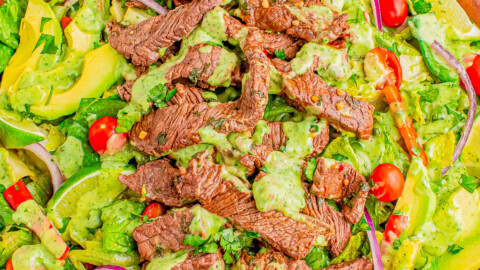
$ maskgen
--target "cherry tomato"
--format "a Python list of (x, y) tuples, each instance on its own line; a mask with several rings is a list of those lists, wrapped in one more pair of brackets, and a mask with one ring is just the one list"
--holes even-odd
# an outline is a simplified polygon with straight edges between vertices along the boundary
[(6, 265), (6, 268), (4, 269), (9, 270), (14, 270), (12, 260), (12, 258), (10, 258)]
[(408, 216), (398, 215), (392, 214), (394, 215), (391, 215), (386, 225), (384, 235), (384, 240), (389, 243), (391, 243), (401, 235), (407, 226), (408, 224)]
[(265, 48), (263, 51), (263, 52), (269, 59), (273, 59), (275, 57), (269, 53)]
[(388, 163), (384, 163), (377, 166), (374, 170), (370, 177), (370, 180), (373, 181), (373, 186), (370, 190), (371, 193), (378, 198), (379, 201), (388, 202), (393, 201), (399, 198), (403, 192), (404, 184), (404, 177), (401, 171), (394, 165)]
[(89, 140), (92, 147), (98, 154), (105, 155), (112, 155), (121, 151), (125, 145), (127, 140), (127, 133), (122, 133), (118, 134), (114, 131), (117, 126), (117, 121), (114, 117), (106, 116), (95, 121), (92, 125), (89, 130)]
[(398, 27), (404, 23), (407, 17), (408, 9), (407, 0), (380, 0), (380, 10), (382, 19), (382, 23), (387, 27), (394, 28)]
[(82, 263), (87, 270), (91, 270), (95, 269), (95, 266), (89, 263)]
[(473, 86), (477, 95), (480, 95), (480, 55), (476, 55), (473, 61), (471, 66), (469, 66), (466, 70), (469, 76)]
[(390, 84), (396, 83), (395, 84), (398, 90), (399, 89), (402, 83), (403, 78), (402, 75), (402, 68), (398, 59), (394, 53), (386, 49), (381, 47), (377, 47), (369, 51), (367, 54), (371, 53), (376, 55), (381, 63), (385, 66), (389, 67), (393, 72), (393, 73), (392, 77), (388, 79)]
[(72, 20), (72, 18), (65, 16), (63, 18), (62, 16), (61, 22), (61, 26), (63, 30), (69, 25)]
[(142, 215), (145, 216), (146, 216), (150, 219), (155, 218), (164, 214), (165, 213), (165, 209), (162, 204), (156, 203), (151, 203), (151, 204), (147, 206)]

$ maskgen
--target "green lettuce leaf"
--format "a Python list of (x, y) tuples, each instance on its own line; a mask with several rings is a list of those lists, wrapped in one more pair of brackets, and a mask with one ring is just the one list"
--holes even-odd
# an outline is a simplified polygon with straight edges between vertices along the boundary
[(21, 20), (24, 15), (28, 1), (26, 0), (6, 0), (4, 5), (0, 6), (0, 24), (0, 41), (9, 47), (13, 49), (17, 49), (19, 42), (19, 29)]
[(10, 58), (13, 54), (15, 50), (1, 43), (0, 44), (0, 72), (1, 74), (6, 67)]

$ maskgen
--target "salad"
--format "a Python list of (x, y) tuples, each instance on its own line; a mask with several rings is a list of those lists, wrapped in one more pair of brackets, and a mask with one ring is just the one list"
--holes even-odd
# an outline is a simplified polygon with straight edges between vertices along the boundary
[(115, 270), (226, 269), (240, 270), (375, 269), (480, 269), (480, 123), (477, 104), (480, 93), (480, 12), (475, 0), (287, 0), (7, 0), (0, 0), (0, 227), (0, 268), (8, 270), (43, 269)]

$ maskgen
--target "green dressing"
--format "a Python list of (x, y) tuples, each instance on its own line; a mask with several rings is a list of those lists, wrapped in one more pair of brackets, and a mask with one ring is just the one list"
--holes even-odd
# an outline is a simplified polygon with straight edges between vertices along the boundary
[(191, 250), (182, 250), (167, 256), (160, 258), (156, 258), (150, 261), (151, 262), (147, 265), (146, 270), (169, 270), (182, 263), (186, 260), (190, 251)]
[(196, 205), (191, 208), (194, 216), (189, 227), (190, 233), (202, 237), (203, 239), (207, 239), (212, 236), (215, 235), (226, 222), (226, 219), (211, 213), (206, 210), (199, 205)]

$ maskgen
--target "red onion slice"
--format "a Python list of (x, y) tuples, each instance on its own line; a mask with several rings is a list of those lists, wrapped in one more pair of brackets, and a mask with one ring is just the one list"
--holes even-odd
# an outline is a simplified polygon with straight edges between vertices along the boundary
[(33, 153), (45, 163), (48, 168), (49, 171), (51, 176), (53, 188), (53, 191), (56, 192), (63, 182), (63, 176), (61, 171), (58, 165), (55, 161), (52, 155), (39, 143), (35, 143), (35, 144), (28, 145), (22, 148), (24, 149), (32, 152)]
[(375, 21), (376, 26), (379, 31), (382, 31), (382, 21), (380, 7), (379, 0), (371, 0), (371, 4)]
[(473, 124), (477, 106), (476, 99), (476, 95), (470, 79), (465, 69), (464, 68), (451, 53), (446, 50), (438, 41), (434, 41), (431, 46), (434, 51), (440, 56), (456, 71), (465, 87), (468, 94), (470, 106), (468, 112), (464, 130), (458, 143), (454, 151), (452, 158), (452, 163), (448, 166), (442, 169), (442, 176), (450, 169), (452, 164), (456, 162), (464, 147), (467, 141), (471, 131)]
[(163, 7), (153, 0), (137, 0), (140, 2), (144, 4), (150, 8), (152, 9), (159, 14), (165, 14), (169, 11), (167, 9)]
[(381, 254), (380, 249), (377, 238), (376, 239), (375, 228), (373, 222), (368, 212), (367, 208), (365, 208), (364, 211), (364, 216), (366, 221), (370, 228), (371, 229), (366, 231), (369, 241), (370, 246), (372, 253), (372, 258), (374, 266), (374, 270), (383, 270), (383, 266), (381, 258)]
[(97, 270), (126, 270), (126, 268), (114, 265), (107, 265), (103, 266), (100, 266), (94, 269)]

